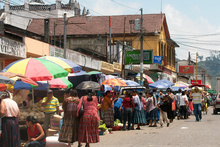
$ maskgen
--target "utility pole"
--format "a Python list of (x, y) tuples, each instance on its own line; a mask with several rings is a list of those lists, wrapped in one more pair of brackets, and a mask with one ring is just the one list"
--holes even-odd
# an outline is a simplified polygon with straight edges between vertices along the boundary
[(197, 68), (198, 64), (197, 66), (198, 62), (197, 64), (198, 55), (198, 51), (196, 54), (196, 85), (197, 83)]
[(67, 23), (66, 18), (66, 13), (64, 13), (64, 57), (66, 60), (66, 27)]
[(143, 86), (143, 8), (140, 9), (141, 13), (141, 21), (140, 36), (140, 85)]
[(56, 22), (54, 20), (54, 45), (55, 47), (56, 43), (55, 39), (56, 41), (55, 37), (56, 33), (55, 35), (56, 28), (55, 30), (56, 26)]
[(109, 42), (110, 56), (110, 63), (112, 63), (112, 59), (111, 61), (112, 56), (111, 51), (112, 53), (111, 46), (111, 16), (109, 16)]
[(126, 17), (124, 17), (124, 30), (123, 39), (123, 43), (122, 56), (122, 66), (121, 77), (124, 77), (125, 79), (124, 65), (125, 67), (124, 63), (125, 65), (124, 59), (125, 61), (124, 57), (125, 51), (125, 27), (126, 21)]

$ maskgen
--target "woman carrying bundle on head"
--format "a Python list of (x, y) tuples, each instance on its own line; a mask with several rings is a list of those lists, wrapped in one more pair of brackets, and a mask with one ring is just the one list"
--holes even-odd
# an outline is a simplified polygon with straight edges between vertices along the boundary
[(27, 147), (31, 147), (29, 146), (38, 147), (45, 147), (46, 143), (46, 136), (44, 131), (42, 127), (37, 121), (34, 117), (35, 116), (28, 116), (26, 119), (26, 124), (28, 128), (27, 130), (28, 136), (28, 140), (26, 145), (24, 146)]

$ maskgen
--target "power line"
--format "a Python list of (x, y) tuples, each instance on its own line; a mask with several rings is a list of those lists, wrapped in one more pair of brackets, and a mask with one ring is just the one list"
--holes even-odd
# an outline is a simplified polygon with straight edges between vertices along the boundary
[(138, 10), (139, 12), (139, 9), (133, 8), (123, 4), (115, 1), (116, 0), (110, 0), (113, 2), (121, 6), (131, 9)]
[(194, 46), (185, 44), (180, 42), (176, 42), (179, 44), (185, 46), (194, 48), (202, 50), (211, 51), (220, 51), (220, 50), (217, 50), (204, 48)]

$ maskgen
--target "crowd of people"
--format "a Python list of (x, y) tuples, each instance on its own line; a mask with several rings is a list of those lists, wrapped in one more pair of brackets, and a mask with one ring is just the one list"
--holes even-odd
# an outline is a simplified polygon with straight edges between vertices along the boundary
[[(140, 130), (142, 125), (149, 125), (149, 127), (163, 127), (165, 123), (168, 128), (175, 118), (180, 119), (187, 119), (193, 111), (197, 122), (202, 120), (202, 104), (204, 101), (208, 103), (212, 97), (210, 95), (206, 95), (196, 87), (191, 91), (182, 91), (181, 89), (175, 94), (169, 87), (166, 91), (160, 90), (158, 93), (157, 89), (153, 89), (146, 92), (138, 91), (125, 91), (125, 97), (121, 99), (118, 92), (107, 91), (101, 95), (96, 96), (96, 92), (88, 89), (80, 99), (76, 90), (70, 89), (65, 93), (61, 111), (59, 108), (59, 102), (57, 98), (53, 96), (53, 90), (48, 90), (47, 95), (42, 101), (42, 105), (46, 109), (44, 110), (45, 116), (43, 127), (37, 121), (34, 116), (28, 116), (26, 120), (28, 139), (27, 143), (25, 147), (35, 146), (38, 147), (44, 147), (46, 144), (46, 134), (45, 132), (49, 127), (51, 115), (58, 114), (62, 111), (64, 112), (62, 124), (59, 135), (59, 141), (68, 143), (69, 147), (71, 146), (71, 143), (78, 142), (78, 147), (82, 146), (82, 143), (86, 143), (85, 147), (89, 147), (91, 143), (95, 143), (99, 142), (99, 125), (101, 118), (107, 127), (113, 127), (115, 119), (119, 119), (123, 124), (123, 131), (128, 130)], [(19, 147), (21, 142), (20, 139), (19, 121), (20, 112), (17, 103), (11, 99), (8, 92), (6, 91), (1, 93), (0, 104), (0, 132), (1, 136), (0, 143), (2, 147)], [(97, 106), (101, 104), (101, 107)]]

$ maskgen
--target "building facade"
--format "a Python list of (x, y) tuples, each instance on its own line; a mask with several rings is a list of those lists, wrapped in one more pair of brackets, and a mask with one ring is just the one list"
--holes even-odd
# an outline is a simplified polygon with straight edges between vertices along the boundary
[[(0, 20), (7, 24), (26, 30), (32, 19), (37, 18), (44, 18), (42, 19), (51, 18), (59, 18), (63, 17), (63, 14), (66, 13), (68, 17), (78, 16), (82, 15), (80, 14), (81, 12), (79, 3), (75, 0), (69, 0), (69, 3), (66, 4), (62, 3), (62, 0), (57, 0), (52, 4), (48, 5), (43, 2), (43, 0), (34, 0), (28, 1), (30, 0), (25, 0), (24, 4), (20, 5), (14, 2), (9, 3), (11, 2), (9, 0), (5, 0), (5, 4), (4, 9), (0, 10)], [(83, 13), (87, 13), (84, 10)]]

